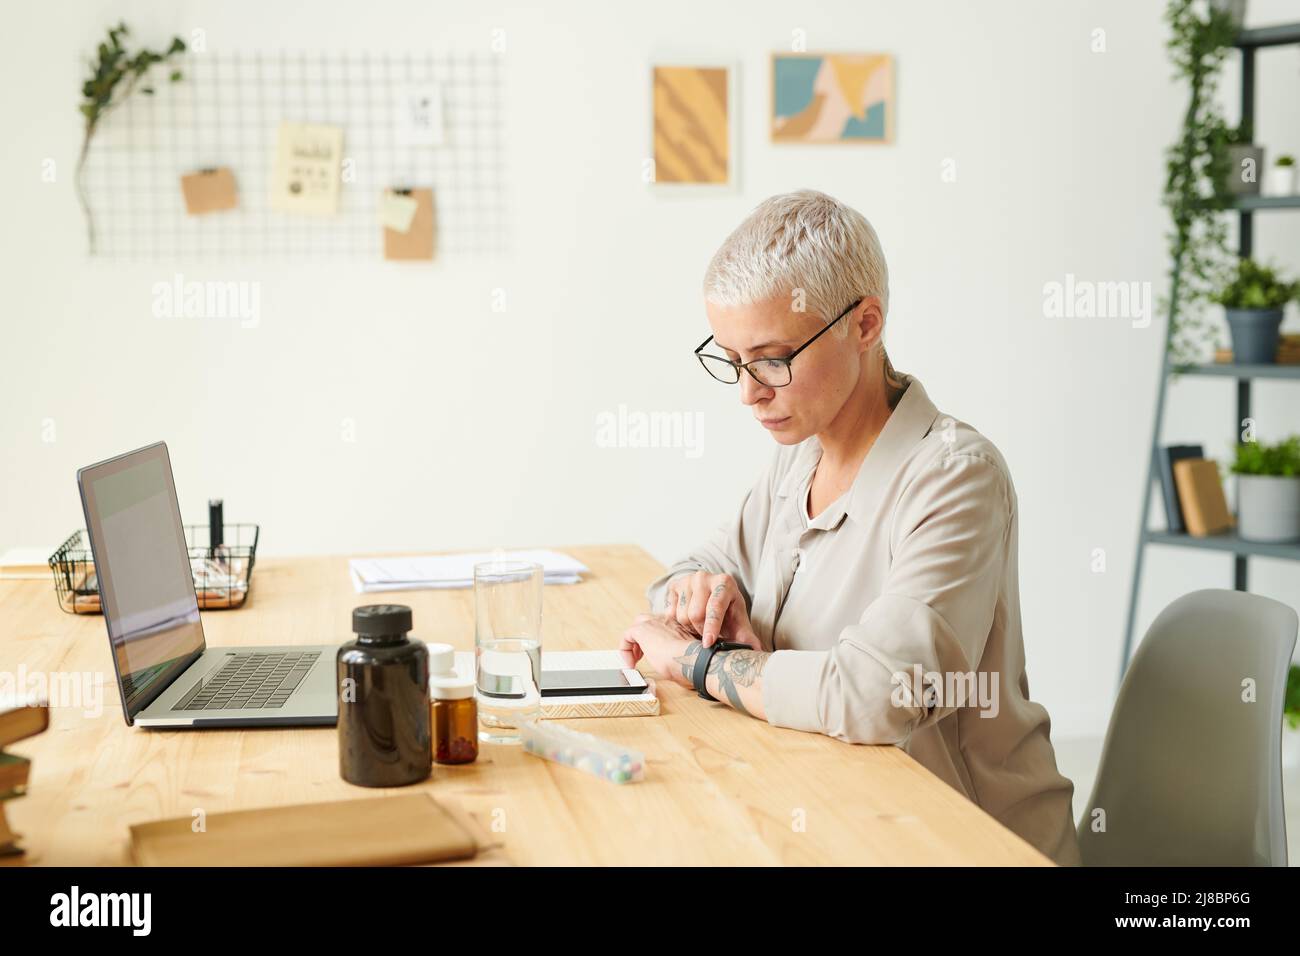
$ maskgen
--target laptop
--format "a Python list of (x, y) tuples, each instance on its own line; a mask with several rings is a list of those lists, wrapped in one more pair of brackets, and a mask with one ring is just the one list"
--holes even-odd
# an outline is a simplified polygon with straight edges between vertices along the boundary
[(334, 645), (208, 647), (205, 641), (185, 533), (181, 520), (167, 446), (160, 442), (78, 470), (77, 477), (126, 724), (170, 728), (329, 725), (337, 723)]

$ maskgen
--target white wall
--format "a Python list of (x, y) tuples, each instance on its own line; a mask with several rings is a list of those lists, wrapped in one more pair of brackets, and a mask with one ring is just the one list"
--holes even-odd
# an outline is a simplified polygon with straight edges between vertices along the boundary
[[(713, 247), (761, 197), (798, 187), (822, 188), (863, 210), (882, 236), (893, 276), (888, 338), (897, 367), (920, 376), (942, 410), (969, 421), (1000, 445), (1011, 465), (1021, 504), (1022, 595), (1032, 690), (1063, 734), (1101, 731), (1112, 700), (1156, 385), (1160, 324), (1136, 330), (1127, 319), (1051, 320), (1043, 316), (1043, 285), (1068, 274), (1097, 281), (1142, 280), (1164, 290), (1166, 216), (1159, 204), (1164, 156), (1184, 109), (1184, 91), (1170, 80), (1160, 2), (703, 2), (496, 4), (228, 2), (23, 4), (8, 12), (11, 41), (0, 66), (6, 121), (1, 167), (4, 346), (0, 353), (0, 547), (53, 545), (80, 523), (75, 468), (161, 437), (170, 443), (186, 520), (201, 520), (207, 496), (225, 497), (228, 519), (261, 522), (264, 554), (328, 553), (635, 541), (667, 561), (729, 513), (771, 446), (733, 392), (707, 379), (689, 357), (706, 328), (697, 288)], [(492, 27), (507, 29), (506, 101), (513, 256), (508, 261), (414, 267), (379, 262), (110, 264), (89, 260), (69, 176), (79, 142), (77, 61), (118, 17), (150, 44), (203, 27), (211, 48), (362, 51), (486, 47)], [(728, 196), (655, 196), (639, 179), (647, 141), (647, 65), (658, 56), (730, 59), (740, 64), (742, 189)], [(810, 49), (887, 50), (898, 56), (899, 134), (894, 147), (777, 148), (767, 141), (768, 59), (803, 28)], [(261, 282), (260, 327), (153, 319), (150, 289), (179, 270), (188, 278)], [(622, 404), (635, 411), (703, 413), (703, 451), (598, 448), (596, 417)], [(1195, 440), (1222, 456), (1232, 440), (1233, 388), (1225, 381), (1180, 383), (1171, 395), (1167, 440)], [(1300, 153), (1295, 51), (1261, 54), (1259, 132), (1263, 141)], [(1228, 557), (1152, 550), (1141, 625), (1179, 592), (1232, 582)], [(1265, 383), (1255, 408), (1266, 438), (1298, 430), (1296, 392)], [(1259, 217), (1257, 249), (1298, 268), (1295, 225)], [(1295, 567), (1256, 562), (1255, 589), (1295, 601)], [(1253, 23), (1294, 18), (1294, 4), (1255, 1)], [(507, 312), (490, 311), (490, 289), (507, 289)], [(41, 162), (58, 160), (59, 182), (41, 183)], [(1091, 572), (1092, 548), (1106, 549), (1107, 572)], [(1106, 53), (1090, 52), (1094, 28), (1106, 30)], [(341, 419), (356, 421), (357, 441), (340, 440)], [(952, 158), (958, 181), (943, 183), (940, 164)]]

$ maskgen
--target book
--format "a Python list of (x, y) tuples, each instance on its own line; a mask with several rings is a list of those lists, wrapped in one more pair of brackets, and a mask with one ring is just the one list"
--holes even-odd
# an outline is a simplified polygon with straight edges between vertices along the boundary
[(31, 762), (29, 758), (7, 753), (0, 752), (0, 793), (7, 793), (17, 790), (16, 797), (25, 794), (29, 778)]
[(1181, 508), (1189, 534), (1196, 537), (1204, 537), (1225, 531), (1232, 527), (1233, 519), (1228, 509), (1217, 464), (1214, 460), (1201, 458), (1179, 460), (1172, 465)]
[(49, 709), (47, 703), (31, 698), (21, 698), (0, 694), (0, 748), (43, 732), (49, 727)]
[(1171, 533), (1184, 533), (1186, 529), (1173, 474), (1173, 462), (1189, 458), (1204, 458), (1202, 445), (1175, 445), (1159, 448), (1156, 453), (1156, 467), (1162, 489), (1166, 512), (1166, 528)]
[(196, 832), (190, 816), (130, 826), (131, 849), (137, 862), (145, 866), (283, 866), (402, 865), (471, 858), (480, 848), (475, 835), (460, 818), (423, 792), (408, 794), (208, 814), (204, 830)]
[[(598, 695), (546, 695), (541, 698), (541, 719), (641, 716), (657, 716), (661, 710), (654, 680), (646, 678), (646, 688), (638, 693)], [(543, 673), (548, 670), (621, 669), (624, 665), (619, 650), (608, 649), (589, 651), (543, 651)], [(471, 651), (456, 651), (454, 661), (455, 671), (460, 677), (471, 681), (475, 679), (475, 654)]]

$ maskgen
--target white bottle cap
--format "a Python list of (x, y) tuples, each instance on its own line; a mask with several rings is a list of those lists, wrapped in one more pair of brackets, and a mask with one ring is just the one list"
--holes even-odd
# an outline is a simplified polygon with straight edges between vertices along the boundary
[(435, 699), (453, 700), (458, 699), (466, 699), (473, 696), (475, 685), (473, 680), (450, 675), (448, 676), (434, 676), (430, 678), (430, 694)]
[(453, 675), (455, 671), (455, 650), (453, 645), (444, 643), (430, 643), (426, 645), (429, 657), (429, 673), (434, 676)]

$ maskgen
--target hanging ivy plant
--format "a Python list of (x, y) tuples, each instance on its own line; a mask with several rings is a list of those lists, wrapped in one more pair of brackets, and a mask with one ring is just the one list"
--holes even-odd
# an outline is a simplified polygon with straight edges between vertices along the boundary
[[(121, 41), (129, 32), (124, 22), (116, 27), (109, 29), (107, 41), (98, 44), (97, 60), (89, 63), (89, 75), (82, 85), (83, 100), (79, 108), (84, 118), (84, 136), (75, 174), (78, 198), (86, 218), (90, 253), (94, 253), (96, 244), (94, 223), (84, 184), (84, 168), (92, 139), (99, 124), (107, 114), (127, 100), (139, 84), (142, 94), (151, 95), (155, 92), (147, 78), (151, 68), (185, 51), (187, 45), (178, 37), (174, 37), (169, 47), (161, 53), (144, 48), (129, 56)], [(183, 78), (180, 70), (173, 70), (169, 76), (170, 82), (177, 82)]]
[(1228, 261), (1226, 222), (1221, 212), (1231, 204), (1225, 186), (1230, 173), (1227, 149), (1231, 133), (1218, 106), (1217, 89), (1222, 64), (1237, 31), (1227, 10), (1210, 6), (1204, 17), (1198, 13), (1196, 0), (1169, 0), (1165, 17), (1173, 32), (1167, 46), (1178, 78), (1187, 81), (1189, 97), (1180, 138), (1166, 150), (1167, 174), (1163, 200), (1171, 215), (1171, 229), (1168, 235), (1171, 260), (1169, 293), (1163, 304), (1168, 315), (1166, 349), (1174, 366), (1181, 368), (1203, 361), (1207, 346), (1212, 349), (1218, 340), (1219, 326), (1206, 318), (1206, 306), (1221, 280)]

